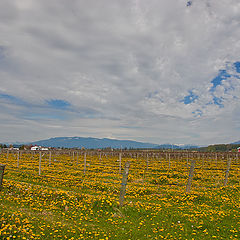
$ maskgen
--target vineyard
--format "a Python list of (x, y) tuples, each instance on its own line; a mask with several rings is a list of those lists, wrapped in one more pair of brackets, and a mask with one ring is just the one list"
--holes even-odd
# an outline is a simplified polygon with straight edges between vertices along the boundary
[(0, 153), (0, 164), (5, 165), (3, 180), (0, 195), (0, 239), (132, 239), (240, 239), (239, 227), (240, 223), (240, 153), (214, 153), (151, 151), (113, 151), (109, 152), (99, 151), (68, 150), (42, 151), (5, 151)]

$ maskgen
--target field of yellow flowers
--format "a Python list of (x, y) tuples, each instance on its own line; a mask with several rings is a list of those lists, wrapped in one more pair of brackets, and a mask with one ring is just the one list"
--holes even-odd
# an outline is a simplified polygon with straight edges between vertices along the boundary
[[(213, 155), (207, 158), (203, 155), (172, 155), (165, 153), (152, 155), (144, 153), (122, 154), (101, 153), (88, 151), (86, 155), (82, 152), (62, 152), (42, 153), (36, 152), (32, 153), (28, 152), (17, 153), (19, 152), (0, 153), (0, 163), (6, 165), (3, 183), (0, 193), (0, 239), (113, 239), (117, 240), (134, 239), (240, 239), (240, 187), (239, 183), (240, 175), (240, 163), (237, 156), (231, 156), (231, 165), (226, 187), (224, 183), (229, 157)], [(126, 162), (130, 163), (129, 173), (125, 199), (123, 207), (119, 207), (119, 196), (122, 178), (122, 173)], [(196, 160), (193, 179), (190, 193), (186, 193), (186, 186), (189, 175), (190, 164), (192, 159)]]

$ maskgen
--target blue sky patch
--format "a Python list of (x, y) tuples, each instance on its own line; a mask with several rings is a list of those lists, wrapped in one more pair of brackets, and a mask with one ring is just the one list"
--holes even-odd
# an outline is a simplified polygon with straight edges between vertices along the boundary
[(235, 61), (234, 66), (236, 70), (236, 72), (240, 73), (240, 62), (236, 62)]
[(225, 107), (224, 106), (223, 102), (223, 98), (221, 97), (217, 97), (212, 94), (212, 101), (209, 102), (205, 105), (212, 105), (212, 104), (216, 105), (221, 108)]
[(25, 103), (20, 99), (14, 96), (7, 94), (1, 94), (0, 92), (0, 100), (2, 99), (8, 102), (10, 102), (18, 105), (23, 104)]
[(194, 102), (194, 101), (198, 99), (198, 96), (197, 95), (192, 92), (194, 91), (189, 91), (189, 95), (185, 96), (183, 100), (179, 101), (182, 102), (185, 104), (190, 104)]
[(15, 101), (16, 99), (16, 97), (6, 94), (0, 94), (0, 98), (3, 99), (10, 101)]
[(223, 99), (221, 98), (219, 98), (215, 96), (213, 96), (213, 102), (214, 104), (219, 106), (221, 108), (225, 107), (224, 106), (222, 102), (223, 102)]
[(49, 106), (56, 109), (65, 109), (69, 107), (70, 106), (72, 105), (68, 102), (64, 100), (58, 99), (50, 99), (52, 100), (48, 100), (46, 101)]
[(192, 5), (192, 1), (188, 1), (186, 6), (189, 7)]
[(194, 117), (201, 117), (203, 113), (200, 109), (198, 109), (192, 112), (194, 115)]
[(211, 92), (215, 91), (216, 87), (222, 84), (222, 81), (226, 79), (231, 77), (231, 75), (226, 72), (228, 71), (224, 70), (220, 70), (218, 76), (214, 78), (211, 82), (213, 85), (210, 90)]
[[(224, 106), (223, 102), (223, 98), (221, 97), (216, 97), (214, 93), (215, 92), (217, 87), (222, 85), (222, 81), (232, 77), (239, 79), (240, 79), (238, 75), (237, 74), (233, 75), (235, 74), (232, 75), (227, 72), (227, 70), (219, 70), (219, 72), (217, 76), (211, 81), (212, 85), (212, 86), (210, 89), (210, 90), (212, 97), (212, 102), (208, 104), (214, 104), (220, 107), (221, 108), (225, 107)], [(234, 63), (233, 63), (232, 67), (234, 67), (237, 73), (240, 73), (240, 62), (236, 62)], [(234, 87), (230, 85), (231, 86), (224, 86), (224, 93), (226, 93), (229, 91), (234, 90)], [(231, 83), (230, 81), (229, 83)]]

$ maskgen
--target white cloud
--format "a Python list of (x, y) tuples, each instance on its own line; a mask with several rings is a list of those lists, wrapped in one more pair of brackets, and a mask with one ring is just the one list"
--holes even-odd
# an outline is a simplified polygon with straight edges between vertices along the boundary
[[(240, 5), (239, 0), (211, 0), (193, 1), (191, 6), (187, 7), (187, 1), (181, 0), (172, 1), (156, 0), (117, 0), (87, 1), (41, 0), (10, 1), (4, 0), (0, 4), (0, 93), (14, 96), (22, 101), (21, 107), (17, 102), (0, 98), (0, 103), (7, 100), (9, 105), (2, 108), (0, 115), (0, 122), (2, 130), (0, 141), (33, 140), (54, 136), (88, 135), (98, 137), (110, 136), (123, 139), (135, 139), (160, 143), (168, 142), (205, 144), (215, 142), (224, 142), (238, 140), (240, 126), (238, 121), (239, 111), (239, 90), (240, 86), (239, 75), (233, 67), (234, 62), (239, 61), (240, 43), (239, 17)], [(218, 75), (220, 69), (225, 69), (233, 76), (223, 81), (212, 93), (212, 79)], [(57, 99), (69, 102), (72, 106), (66, 110), (50, 109), (47, 105), (47, 100)], [(189, 95), (190, 90), (199, 98), (188, 104), (184, 104), (183, 99)], [(214, 96), (223, 99), (223, 109), (213, 101)], [(13, 120), (6, 124), (6, 115)], [(16, 112), (11, 108), (17, 108)]]

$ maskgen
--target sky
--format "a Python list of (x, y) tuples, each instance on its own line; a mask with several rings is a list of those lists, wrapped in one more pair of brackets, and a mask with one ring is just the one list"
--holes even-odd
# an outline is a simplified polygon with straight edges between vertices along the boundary
[(193, 144), (202, 145), (233, 142), (240, 139), (240, 0), (147, 0), (40, 0), (0, 0), (0, 142), (26, 142), (55, 137), (68, 137), (72, 136), (125, 139), (156, 143)]

